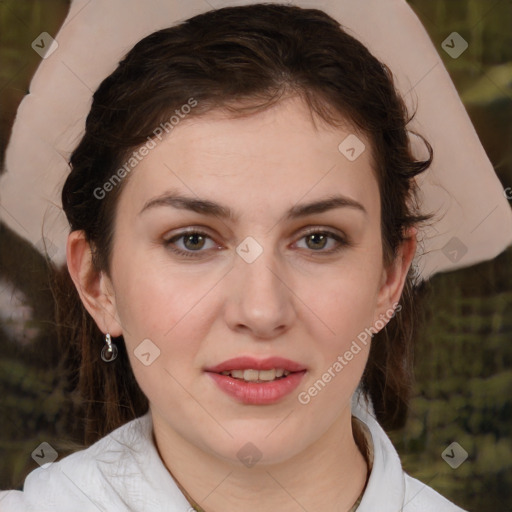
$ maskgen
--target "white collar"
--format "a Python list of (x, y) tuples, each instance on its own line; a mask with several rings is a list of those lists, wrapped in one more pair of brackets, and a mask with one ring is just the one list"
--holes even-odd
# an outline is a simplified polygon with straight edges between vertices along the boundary
[[(191, 507), (166, 468), (159, 455), (152, 436), (152, 416), (148, 413), (120, 427), (85, 450), (74, 453), (44, 469), (40, 468), (29, 474), (25, 481), (24, 490), (0, 492), (1, 512), (68, 512), (78, 510), (85, 512), (115, 511), (120, 512), (191, 512)], [(356, 512), (461, 512), (465, 512), (421, 482), (403, 473), (399, 457), (390, 440), (364, 403), (360, 401), (352, 405), (352, 413), (368, 427), (373, 445), (373, 467), (364, 495)]]
[[(161, 459), (153, 441), (151, 416), (149, 412), (143, 416), (121, 427), (89, 448), (99, 471), (117, 496), (121, 497), (131, 510), (166, 510), (170, 503), (177, 506), (177, 510), (187, 510), (188, 502), (179, 489)], [(376, 420), (362, 403), (353, 404), (352, 414), (368, 426), (373, 446), (373, 468), (362, 500), (357, 512), (375, 512), (375, 504), (379, 504), (379, 512), (396, 512), (401, 509), (404, 503), (405, 489), (404, 475), (398, 455), (390, 440)], [(135, 471), (138, 478), (132, 477)], [(112, 492), (105, 489), (107, 495)]]

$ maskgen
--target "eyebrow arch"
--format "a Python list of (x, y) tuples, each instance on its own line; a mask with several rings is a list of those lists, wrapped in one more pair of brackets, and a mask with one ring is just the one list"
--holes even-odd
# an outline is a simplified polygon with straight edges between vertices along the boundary
[[(160, 206), (170, 206), (178, 209), (189, 210), (201, 214), (234, 221), (239, 217), (228, 207), (212, 201), (204, 199), (185, 196), (177, 193), (167, 192), (146, 202), (138, 215), (150, 209)], [(366, 215), (369, 215), (363, 205), (355, 200), (342, 195), (333, 195), (324, 199), (308, 203), (293, 206), (283, 215), (283, 220), (291, 220), (328, 211), (332, 209), (344, 207), (354, 209), (360, 211)]]
[(355, 200), (342, 195), (332, 195), (327, 198), (309, 203), (297, 205), (293, 206), (285, 215), (285, 220), (290, 220), (314, 214), (326, 212), (332, 209), (344, 207), (354, 209), (363, 213), (367, 216), (368, 214), (363, 205)]

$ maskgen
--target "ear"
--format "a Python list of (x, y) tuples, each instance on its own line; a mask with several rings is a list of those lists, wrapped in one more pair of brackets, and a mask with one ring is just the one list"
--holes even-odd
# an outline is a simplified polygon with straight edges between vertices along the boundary
[(67, 264), (70, 275), (76, 287), (84, 306), (93, 318), (101, 331), (105, 333), (109, 333), (114, 337), (122, 335), (122, 328), (118, 317), (114, 291), (111, 281), (105, 272), (96, 270), (92, 262), (92, 254), (90, 246), (86, 239), (83, 231), (74, 231), (69, 234), (67, 242)]
[(416, 251), (417, 243), (416, 237), (417, 231), (416, 227), (411, 227), (406, 231), (405, 238), (398, 249), (396, 259), (391, 263), (389, 267), (383, 269), (382, 277), (377, 298), (375, 323), (379, 319), (383, 320), (387, 323), (391, 318), (390, 312), (395, 309), (399, 301), (406, 279), (408, 272)]

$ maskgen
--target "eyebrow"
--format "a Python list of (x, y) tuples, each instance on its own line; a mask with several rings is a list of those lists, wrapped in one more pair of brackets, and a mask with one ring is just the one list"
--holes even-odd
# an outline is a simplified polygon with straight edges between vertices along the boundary
[[(230, 208), (210, 200), (185, 196), (177, 193), (168, 192), (146, 202), (138, 215), (153, 208), (161, 206), (173, 207), (173, 208), (192, 211), (200, 214), (217, 217), (223, 219), (234, 221), (238, 219), (238, 215)], [(308, 203), (295, 205), (288, 210), (283, 217), (283, 220), (292, 220), (315, 214), (322, 213), (337, 208), (349, 208), (354, 209), (368, 215), (367, 211), (362, 204), (351, 198), (341, 195), (332, 195), (327, 198)]]

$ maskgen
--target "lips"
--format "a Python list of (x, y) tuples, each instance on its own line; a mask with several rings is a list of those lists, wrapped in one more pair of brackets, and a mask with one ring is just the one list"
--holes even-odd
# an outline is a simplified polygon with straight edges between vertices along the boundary
[(258, 359), (251, 357), (239, 357), (227, 360), (217, 365), (211, 367), (205, 368), (205, 371), (215, 373), (222, 373), (223, 371), (244, 370), (255, 370), (262, 371), (276, 369), (282, 369), (290, 373), (299, 372), (306, 370), (305, 366), (285, 358), (279, 357), (273, 357), (262, 359)]
[(278, 402), (297, 388), (306, 372), (306, 367), (296, 362), (280, 357), (274, 357), (263, 359), (257, 359), (250, 357), (240, 357), (225, 361), (215, 366), (205, 368), (205, 372), (211, 377), (219, 389), (237, 401), (249, 405), (259, 405), (272, 404)]

